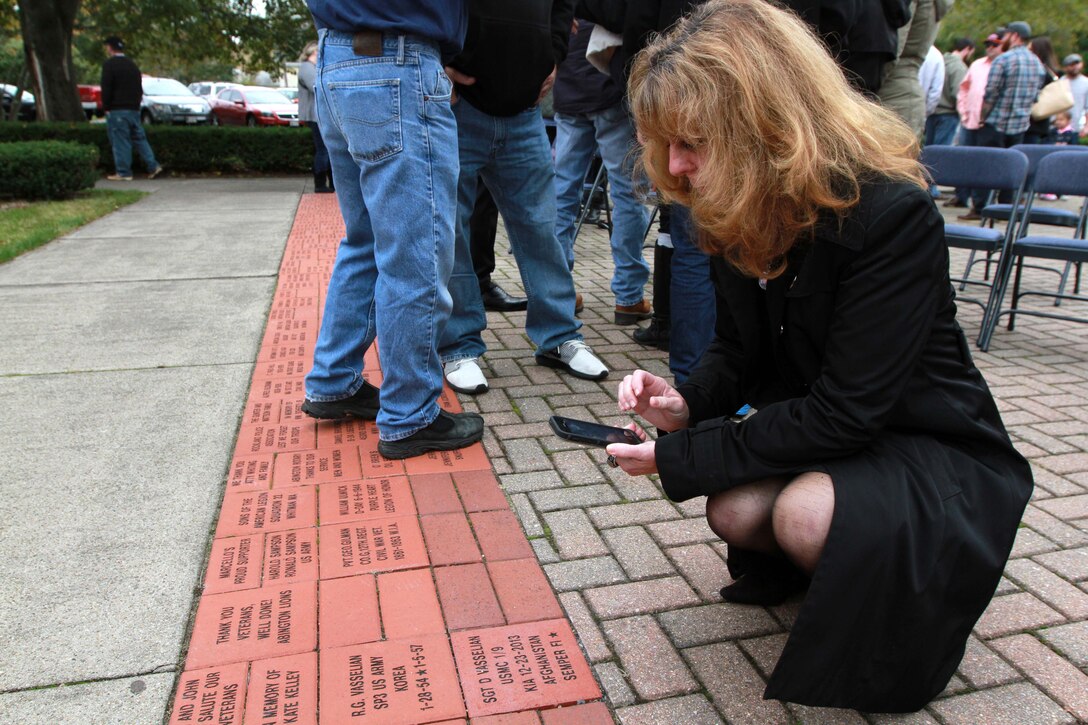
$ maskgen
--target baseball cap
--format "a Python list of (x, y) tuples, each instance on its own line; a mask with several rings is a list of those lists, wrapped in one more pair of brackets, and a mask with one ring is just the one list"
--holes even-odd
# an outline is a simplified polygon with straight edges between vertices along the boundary
[(112, 35), (105, 38), (106, 39), (102, 42), (118, 52), (124, 49), (124, 44), (121, 38), (117, 36)]
[(1082, 62), (1082, 56), (1078, 54), (1074, 53), (1066, 56), (1063, 60), (1062, 65), (1069, 65)]
[(1007, 24), (1007, 30), (1010, 32), (1015, 32), (1023, 39), (1029, 39), (1031, 36), (1031, 28), (1029, 24), (1023, 21), (1015, 21)]
[(984, 42), (985, 45), (994, 46), (1001, 44), (1001, 37), (996, 33), (991, 33)]

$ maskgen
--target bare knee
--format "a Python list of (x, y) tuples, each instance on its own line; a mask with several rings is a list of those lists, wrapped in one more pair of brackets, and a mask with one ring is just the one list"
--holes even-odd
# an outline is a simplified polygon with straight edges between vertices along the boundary
[(797, 477), (786, 486), (775, 500), (772, 518), (774, 537), (780, 547), (795, 563), (809, 573), (814, 571), (824, 548), (830, 528), (834, 507), (834, 490), (831, 478), (826, 473), (808, 472)]
[(741, 486), (709, 497), (707, 501), (707, 520), (710, 527), (719, 537), (730, 544), (759, 551), (775, 550), (772, 522), (772, 513), (775, 497), (786, 483), (785, 479), (775, 479)]

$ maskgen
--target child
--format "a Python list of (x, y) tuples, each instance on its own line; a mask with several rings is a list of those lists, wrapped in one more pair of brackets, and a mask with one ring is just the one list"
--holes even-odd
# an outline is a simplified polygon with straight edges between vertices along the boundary
[(1055, 143), (1059, 145), (1076, 145), (1078, 142), (1077, 133), (1072, 124), (1072, 115), (1067, 111), (1062, 111), (1054, 115), (1053, 124), (1056, 135), (1056, 139)]

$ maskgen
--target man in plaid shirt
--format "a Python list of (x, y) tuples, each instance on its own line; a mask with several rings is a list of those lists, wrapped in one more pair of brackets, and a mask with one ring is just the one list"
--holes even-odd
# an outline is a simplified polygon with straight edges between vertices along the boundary
[(1004, 41), (1007, 51), (994, 60), (988, 78), (982, 112), (984, 126), (980, 133), (980, 145), (1007, 148), (1020, 143), (1031, 122), (1030, 111), (1044, 83), (1046, 75), (1043, 65), (1025, 44), (1031, 33), (1030, 27), (1025, 21), (1009, 23)]

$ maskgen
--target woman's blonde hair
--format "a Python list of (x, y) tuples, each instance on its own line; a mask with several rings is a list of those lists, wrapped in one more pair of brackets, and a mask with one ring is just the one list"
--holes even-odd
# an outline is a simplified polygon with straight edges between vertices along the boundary
[(299, 57), (299, 62), (304, 62), (308, 60), (310, 55), (312, 55), (318, 48), (318, 41), (314, 40), (310, 40), (304, 47)]
[[(764, 0), (709, 0), (635, 57), (629, 85), (630, 104), (642, 144), (642, 164), (663, 198), (689, 206), (699, 228), (700, 244), (708, 253), (722, 255), (744, 273), (772, 278), (784, 270), (784, 254), (804, 235), (811, 233), (824, 209), (842, 215), (860, 200), (860, 183), (881, 177), (927, 185), (917, 158), (917, 139), (905, 123), (852, 89), (822, 43), (799, 17)], [(695, 189), (686, 179), (669, 174), (669, 143), (689, 143), (703, 155)]]

